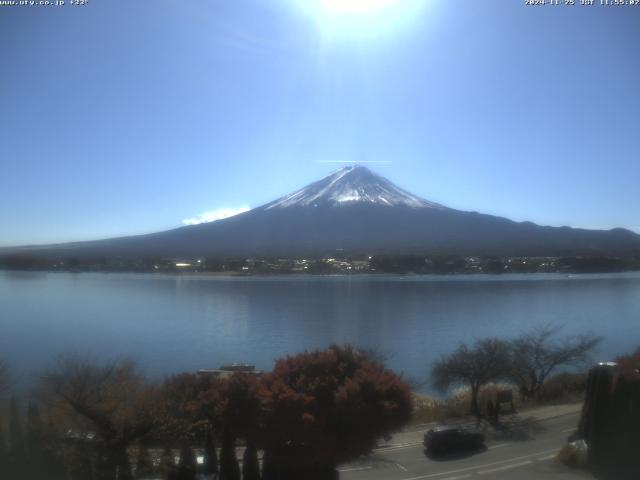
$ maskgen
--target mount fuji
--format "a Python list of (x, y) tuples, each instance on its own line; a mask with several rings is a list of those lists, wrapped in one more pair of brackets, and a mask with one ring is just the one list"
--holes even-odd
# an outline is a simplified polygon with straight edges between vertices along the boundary
[(0, 254), (23, 253), (53, 257), (146, 257), (159, 256), (172, 258), (217, 256), (232, 257), (307, 257), (342, 254), (392, 254), (529, 255), (623, 254), (640, 252), (640, 236), (626, 229), (598, 230), (540, 226), (530, 222), (516, 222), (501, 217), (452, 209), (411, 194), (363, 166), (349, 166), (288, 195), (239, 215), (209, 223), (182, 227), (164, 232), (94, 241), (3, 249)]

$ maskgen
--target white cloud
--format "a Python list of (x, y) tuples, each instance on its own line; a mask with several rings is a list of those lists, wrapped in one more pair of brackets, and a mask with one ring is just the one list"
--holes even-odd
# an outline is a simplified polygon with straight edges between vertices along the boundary
[(207, 223), (227, 218), (249, 211), (251, 209), (247, 206), (243, 206), (238, 208), (221, 208), (217, 210), (204, 212), (195, 217), (191, 218), (183, 219), (183, 223), (186, 225), (195, 225), (203, 223)]

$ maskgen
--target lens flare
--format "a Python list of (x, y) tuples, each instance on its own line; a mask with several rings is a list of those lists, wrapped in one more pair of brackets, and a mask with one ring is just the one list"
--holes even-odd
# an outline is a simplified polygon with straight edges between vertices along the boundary
[(404, 28), (409, 22), (418, 18), (427, 3), (427, 0), (293, 0), (299, 10), (311, 17), (322, 35), (330, 38), (353, 37), (374, 37)]

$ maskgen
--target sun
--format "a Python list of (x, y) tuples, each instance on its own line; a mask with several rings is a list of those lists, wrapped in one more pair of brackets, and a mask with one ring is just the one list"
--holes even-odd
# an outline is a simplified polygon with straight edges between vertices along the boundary
[(376, 13), (376, 12), (390, 7), (394, 4), (400, 3), (401, 0), (320, 0), (320, 7), (327, 13), (331, 15), (360, 15)]
[(311, 17), (323, 36), (331, 38), (342, 37), (368, 37), (377, 36), (401, 29), (418, 16), (428, 0), (294, 0), (299, 9)]

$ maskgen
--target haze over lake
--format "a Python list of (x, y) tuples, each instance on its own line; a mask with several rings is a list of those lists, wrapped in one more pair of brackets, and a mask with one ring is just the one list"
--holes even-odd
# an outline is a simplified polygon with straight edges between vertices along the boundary
[(455, 348), (458, 342), (491, 335), (511, 337), (537, 325), (564, 325), (562, 334), (571, 335), (592, 331), (605, 337), (594, 360), (607, 360), (640, 347), (640, 273), (593, 275), (538, 274), (490, 276), (478, 275), (422, 276), (395, 276), (379, 275), (308, 277), (292, 276), (270, 277), (234, 277), (131, 274), (14, 272), (0, 272), (0, 352), (8, 359), (15, 377), (25, 386), (31, 374), (43, 369), (60, 353), (75, 351), (106, 359), (126, 355), (138, 360), (145, 371), (155, 377), (181, 371), (191, 371), (228, 362), (250, 362), (262, 369), (270, 369), (276, 357), (334, 343), (349, 343), (376, 348), (390, 355), (389, 366), (412, 378), (425, 379), (433, 360)]

